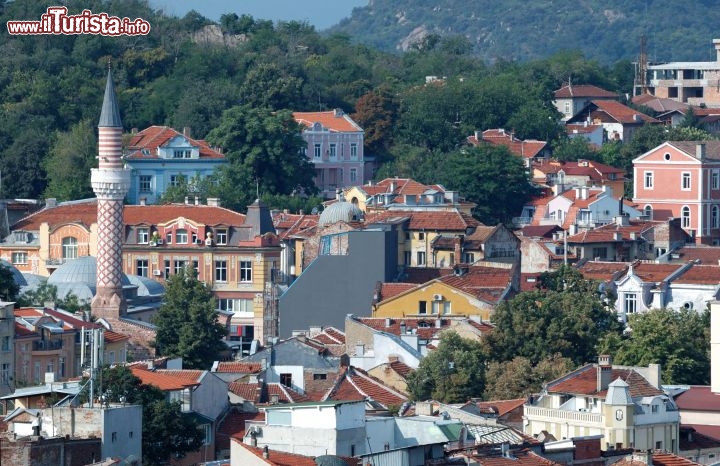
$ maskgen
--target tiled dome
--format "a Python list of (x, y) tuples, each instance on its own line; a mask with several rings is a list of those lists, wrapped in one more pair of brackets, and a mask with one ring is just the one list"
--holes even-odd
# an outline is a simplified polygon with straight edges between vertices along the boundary
[(340, 221), (347, 222), (356, 222), (362, 220), (363, 213), (355, 204), (346, 201), (344, 197), (340, 196), (337, 202), (334, 203), (327, 207), (320, 215), (318, 223), (318, 226), (323, 227)]

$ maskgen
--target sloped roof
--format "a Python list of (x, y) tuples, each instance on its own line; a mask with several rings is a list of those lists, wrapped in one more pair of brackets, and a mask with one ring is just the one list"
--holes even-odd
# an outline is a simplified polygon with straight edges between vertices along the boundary
[(333, 327), (324, 327), (320, 333), (311, 337), (314, 340), (319, 342), (324, 345), (345, 345), (345, 333)]
[(592, 103), (598, 110), (606, 114), (619, 123), (624, 124), (637, 124), (636, 116), (644, 123), (660, 123), (660, 121), (654, 118), (616, 101), (606, 100), (593, 100)]
[(418, 285), (415, 283), (382, 283), (378, 300), (380, 301), (388, 299), (403, 293), (416, 287)]
[(225, 159), (224, 155), (218, 150), (211, 148), (207, 142), (203, 140), (194, 139), (181, 133), (170, 127), (166, 126), (151, 126), (132, 135), (127, 150), (126, 158), (131, 159), (158, 159), (157, 149), (165, 146), (174, 138), (179, 136), (187, 139), (190, 145), (199, 148), (199, 153), (200, 159)]
[(527, 400), (524, 397), (519, 399), (488, 401), (477, 402), (476, 405), (481, 411), (486, 411), (494, 413), (501, 417), (509, 412), (522, 407)]
[(452, 211), (384, 211), (368, 214), (366, 216), (366, 223), (380, 223), (391, 219), (395, 219), (400, 216), (409, 218), (408, 230), (415, 230), (444, 231), (465, 231), (470, 228), (479, 227), (481, 223), (469, 215), (456, 210)]
[[(715, 438), (698, 431), (690, 425), (680, 425), (680, 432), (679, 447), (680, 451), (696, 450), (701, 449), (720, 448), (720, 439)], [(719, 428), (720, 430), (720, 426), (715, 426)]]
[(587, 261), (580, 264), (575, 268), (582, 274), (584, 278), (591, 280), (605, 281), (614, 280), (619, 273), (625, 273), (629, 267), (630, 264), (626, 262), (615, 262), (593, 261)]
[[(437, 319), (432, 314), (427, 317), (382, 318), (362, 317), (356, 317), (357, 321), (375, 330), (399, 336), (401, 335), (401, 326), (405, 326), (406, 332), (411, 331), (415, 332), (420, 338), (429, 340), (434, 338), (438, 332), (452, 327), (453, 323), (449, 318)], [(440, 326), (435, 327), (439, 319)]]
[(332, 109), (332, 111), (316, 112), (293, 112), (293, 118), (300, 124), (309, 129), (314, 123), (318, 123), (332, 132), (363, 132), (362, 128), (347, 115), (343, 111), (338, 112)]
[[(547, 384), (547, 389), (548, 393), (565, 393), (577, 395), (588, 395), (601, 397), (605, 397), (608, 389), (597, 391), (597, 364), (589, 364), (561, 378)], [(610, 379), (614, 381), (620, 379), (628, 384), (631, 397), (664, 395), (662, 391), (655, 387), (636, 371), (631, 369), (621, 369), (613, 368)]]
[(708, 140), (706, 141), (670, 141), (667, 143), (684, 152), (688, 155), (694, 158), (697, 158), (697, 154), (696, 150), (698, 144), (705, 144), (705, 158), (709, 160), (720, 160), (720, 140)]
[(141, 379), (143, 384), (156, 386), (163, 391), (176, 391), (199, 385), (198, 374), (205, 371), (187, 371), (187, 374), (182, 374), (183, 371), (160, 371), (154, 372), (138, 366), (134, 366), (130, 368), (134, 375)]
[[(618, 225), (615, 223), (610, 223), (590, 230), (586, 230), (574, 235), (568, 236), (567, 241), (570, 243), (586, 244), (595, 243), (603, 243), (621, 241), (632, 241), (631, 234), (635, 233), (638, 237), (654, 227), (664, 222), (654, 221), (634, 220), (632, 219), (628, 221), (628, 225)], [(615, 238), (616, 232), (620, 234), (619, 239)]]
[(542, 466), (559, 465), (559, 463), (546, 459), (529, 450), (524, 450), (520, 451), (511, 451), (507, 458), (501, 455), (485, 456), (477, 454), (469, 455), (481, 466)]
[(507, 147), (510, 152), (523, 158), (534, 158), (547, 146), (547, 141), (534, 140), (530, 139), (526, 140), (521, 140), (515, 137), (512, 132), (507, 132), (503, 129), (489, 129), (482, 132), (480, 141), (475, 135), (467, 137), (468, 142), (473, 145), (478, 145), (482, 143)]
[(402, 405), (408, 398), (399, 392), (385, 385), (378, 379), (369, 375), (364, 370), (351, 366), (347, 366), (342, 368), (334, 385), (323, 398), (323, 401), (331, 400), (344, 401), (354, 401), (365, 400), (369, 398), (381, 404), (386, 408), (393, 405), (398, 406)]
[(690, 105), (673, 99), (658, 97), (648, 93), (647, 93), (632, 97), (632, 103), (650, 108), (656, 112), (666, 112), (676, 110), (685, 110), (691, 107)]
[(245, 431), (245, 425), (246, 421), (265, 421), (265, 412), (243, 412), (233, 407), (219, 423), (216, 434), (216, 450), (230, 449), (230, 437), (240, 438), (244, 437)]
[(674, 398), (677, 405), (680, 410), (715, 411), (720, 413), (720, 393), (713, 393), (710, 386), (703, 386), (693, 385), (687, 390), (681, 393)]
[(679, 264), (661, 264), (641, 262), (633, 265), (632, 269), (634, 274), (644, 282), (662, 282), (685, 265)]
[[(652, 466), (693, 466), (701, 464), (685, 458), (669, 453), (658, 451), (652, 451)], [(638, 466), (642, 464), (648, 464), (643, 461), (634, 459), (630, 456), (612, 464), (622, 466)]]
[(720, 265), (695, 265), (695, 264), (679, 276), (673, 280), (673, 283), (684, 284), (712, 285), (716, 285), (720, 284)]
[(262, 369), (262, 365), (260, 362), (242, 361), (219, 361), (215, 371), (219, 373), (231, 373), (254, 374), (260, 372)]
[(414, 369), (399, 360), (395, 360), (388, 363), (388, 366), (399, 375), (405, 379)]
[(578, 98), (583, 97), (618, 98), (618, 94), (608, 91), (593, 85), (583, 84), (566, 84), (554, 92), (555, 98)]

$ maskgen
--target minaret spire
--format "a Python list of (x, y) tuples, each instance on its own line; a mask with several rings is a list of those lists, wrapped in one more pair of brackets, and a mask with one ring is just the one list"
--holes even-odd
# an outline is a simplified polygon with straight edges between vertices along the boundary
[(127, 308), (122, 287), (122, 242), (123, 220), (123, 200), (129, 189), (130, 183), (130, 171), (123, 167), (122, 156), (122, 124), (111, 71), (109, 68), (99, 124), (98, 155), (99, 167), (92, 169), (91, 180), (92, 186), (98, 200), (97, 214), (98, 234), (96, 293), (91, 304), (92, 313), (99, 317), (118, 317), (125, 314)]

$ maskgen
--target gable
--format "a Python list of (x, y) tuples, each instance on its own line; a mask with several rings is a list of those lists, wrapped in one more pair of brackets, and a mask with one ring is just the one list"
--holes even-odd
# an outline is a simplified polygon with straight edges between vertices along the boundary
[(658, 163), (668, 164), (668, 165), (681, 163), (700, 164), (700, 162), (696, 157), (681, 150), (670, 142), (665, 142), (659, 146), (641, 155), (633, 160), (633, 164)]

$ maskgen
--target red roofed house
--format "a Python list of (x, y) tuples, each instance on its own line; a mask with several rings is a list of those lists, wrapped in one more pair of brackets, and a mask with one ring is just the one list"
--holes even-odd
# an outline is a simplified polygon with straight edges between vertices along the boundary
[(157, 203), (167, 189), (184, 181), (190, 182), (196, 177), (204, 178), (212, 174), (216, 168), (225, 164), (226, 160), (220, 149), (210, 147), (206, 141), (190, 138), (189, 128), (184, 128), (182, 133), (166, 126), (152, 126), (139, 132), (133, 132), (124, 156), (126, 167), (131, 170), (130, 185), (126, 198), (128, 204)]
[(672, 217), (681, 219), (681, 227), (694, 237), (694, 242), (701, 244), (714, 245), (720, 244), (720, 141), (668, 141), (633, 159), (634, 181), (633, 201), (642, 209), (649, 218), (663, 220)]
[(525, 405), (524, 430), (526, 434), (537, 435), (545, 431), (557, 439), (567, 439), (578, 436), (603, 435), (603, 450), (630, 448), (638, 450), (657, 449), (677, 453), (679, 445), (679, 413), (676, 405), (660, 388), (660, 369), (658, 365), (651, 365), (646, 368), (630, 368), (611, 365), (609, 356), (600, 356), (598, 363), (586, 365), (560, 378), (548, 383), (540, 394), (531, 397)]
[(578, 114), (581, 111), (593, 100), (610, 100), (614, 101), (618, 99), (618, 94), (605, 90), (593, 85), (582, 85), (569, 83), (563, 85), (560, 89), (556, 90), (554, 94), (555, 99), (554, 103), (557, 110), (564, 115), (562, 120), (566, 121)]
[(471, 136), (467, 138), (468, 143), (474, 146), (478, 146), (482, 144), (488, 144), (506, 147), (511, 153), (522, 158), (526, 167), (530, 167), (532, 162), (547, 158), (547, 142), (536, 140), (521, 140), (515, 137), (512, 132), (508, 132), (502, 129), (489, 129), (481, 132), (477, 131)]
[(294, 112), (293, 117), (303, 128), (302, 135), (307, 143), (306, 153), (309, 159), (315, 166), (315, 183), (322, 196), (329, 199), (335, 197), (337, 190), (364, 183), (364, 130), (339, 108), (332, 111), (320, 112)]
[(566, 121), (569, 123), (582, 123), (587, 120), (589, 124), (598, 124), (603, 126), (605, 133), (604, 141), (623, 141), (627, 142), (631, 140), (633, 135), (636, 130), (646, 124), (662, 124), (659, 120), (640, 112), (614, 100), (593, 100), (575, 116)]
[(612, 191), (614, 197), (618, 199), (623, 195), (625, 187), (625, 178), (623, 170), (594, 161), (581, 159), (576, 161), (558, 161), (552, 160), (532, 165), (532, 176), (535, 183), (551, 187), (554, 193), (558, 194), (575, 187), (597, 187), (608, 186)]

